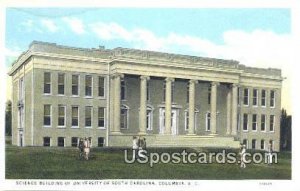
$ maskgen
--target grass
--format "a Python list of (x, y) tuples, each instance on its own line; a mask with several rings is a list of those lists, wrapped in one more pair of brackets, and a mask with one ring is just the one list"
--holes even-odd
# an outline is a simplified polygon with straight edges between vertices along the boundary
[[(33, 147), (23, 147), (23, 148), (7, 145), (6, 148), (6, 178), (9, 179), (196, 179), (200, 180), (221, 179), (291, 179), (291, 154), (286, 152), (279, 153), (279, 163), (271, 165), (261, 164), (248, 164), (246, 169), (242, 169), (236, 164), (198, 164), (175, 164), (169, 163), (165, 164), (159, 163), (150, 168), (149, 163), (145, 164), (140, 164), (136, 162), (132, 164), (126, 164), (124, 161), (124, 151), (121, 149), (93, 149), (91, 153), (91, 158), (89, 161), (79, 160), (77, 149), (69, 148), (55, 148)], [(182, 151), (182, 149), (155, 149), (151, 151), (163, 152), (164, 151), (172, 152), (177, 151)]]

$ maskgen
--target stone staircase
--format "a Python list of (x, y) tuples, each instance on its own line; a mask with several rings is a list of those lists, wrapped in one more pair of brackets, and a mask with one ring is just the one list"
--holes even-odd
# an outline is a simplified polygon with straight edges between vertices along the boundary
[(202, 147), (223, 148), (239, 148), (240, 142), (235, 140), (234, 141), (234, 137), (210, 136), (202, 136), (194, 135), (190, 136), (186, 135), (160, 135), (156, 136), (154, 141), (150, 144), (147, 145), (150, 147), (189, 147), (193, 148)]

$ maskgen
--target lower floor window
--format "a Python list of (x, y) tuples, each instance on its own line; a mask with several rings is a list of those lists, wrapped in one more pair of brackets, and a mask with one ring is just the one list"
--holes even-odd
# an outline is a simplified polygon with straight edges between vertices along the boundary
[(78, 137), (72, 137), (71, 140), (71, 146), (73, 147), (77, 147), (78, 145)]
[(243, 146), (244, 144), (247, 149), (248, 147), (248, 143), (247, 139), (244, 139), (243, 142)]
[(50, 145), (50, 137), (44, 137), (43, 140), (43, 146), (49, 147)]
[(104, 147), (105, 145), (105, 138), (103, 137), (98, 137), (98, 147)]
[(58, 146), (60, 147), (64, 147), (64, 137), (58, 137)]
[(261, 150), (264, 150), (265, 148), (265, 141), (263, 140), (261, 140)]
[(256, 149), (256, 139), (253, 139), (252, 142), (252, 149)]

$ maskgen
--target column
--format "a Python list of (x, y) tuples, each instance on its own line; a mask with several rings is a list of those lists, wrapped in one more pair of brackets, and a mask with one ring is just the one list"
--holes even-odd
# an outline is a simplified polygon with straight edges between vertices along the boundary
[(216, 130), (217, 126), (217, 88), (219, 84), (218, 82), (212, 82), (211, 85), (211, 112), (210, 117), (211, 115), (210, 121), (211, 133), (212, 135), (216, 135), (217, 133), (217, 128)]
[(120, 120), (121, 98), (121, 78), (122, 78), (125, 76), (121, 74), (115, 74), (113, 78), (114, 84), (113, 83), (114, 93), (114, 105), (113, 103), (114, 109), (113, 118), (114, 120), (112, 132), (115, 133), (120, 133)]
[(139, 134), (146, 134), (147, 120), (147, 80), (149, 80), (149, 77), (147, 76), (141, 76), (140, 79), (140, 104), (139, 121)]
[(232, 129), (231, 134), (233, 135), (237, 135), (237, 107), (238, 103), (237, 105), (238, 99), (237, 101), (238, 97), (238, 85), (236, 84), (232, 84), (232, 107), (231, 111), (232, 109), (232, 114), (231, 119), (232, 117), (231, 128), (232, 126), (231, 131)]
[(165, 103), (165, 134), (171, 134), (171, 120), (172, 104), (171, 96), (172, 88), (172, 82), (175, 80), (172, 78), (165, 78), (166, 82)]
[(194, 80), (190, 80), (189, 83), (189, 125), (188, 134), (190, 135), (194, 135), (195, 133), (195, 84), (199, 81)]
[(231, 119), (232, 121), (231, 116), (231, 106), (232, 96), (232, 92), (231, 88), (230, 88), (227, 94), (227, 118), (226, 122), (227, 122), (226, 134), (229, 135), (231, 134)]

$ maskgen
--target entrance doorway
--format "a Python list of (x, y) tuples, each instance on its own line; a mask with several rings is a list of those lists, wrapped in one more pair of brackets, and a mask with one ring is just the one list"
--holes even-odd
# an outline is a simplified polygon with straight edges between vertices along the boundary
[[(176, 135), (178, 134), (178, 130), (177, 126), (178, 122), (177, 120), (178, 112), (176, 109), (172, 109), (171, 114), (171, 133), (172, 135)], [(165, 134), (165, 109), (163, 108), (161, 108), (159, 112), (160, 112), (160, 118), (159, 116), (160, 126), (160, 134)]]

